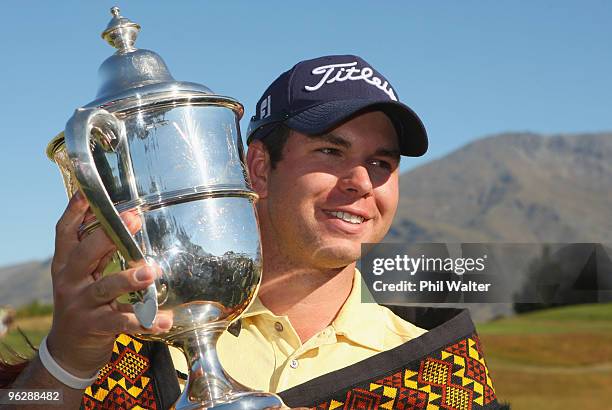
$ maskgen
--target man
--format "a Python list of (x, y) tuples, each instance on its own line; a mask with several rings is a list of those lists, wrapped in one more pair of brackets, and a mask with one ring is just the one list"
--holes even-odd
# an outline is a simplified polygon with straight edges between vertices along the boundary
[[(220, 344), (221, 361), (238, 381), (257, 389), (281, 391), (393, 347), (422, 334), (423, 330), (396, 317), (389, 311), (376, 305), (360, 303), (359, 279), (355, 274), (355, 263), (360, 255), (362, 243), (380, 241), (389, 229), (398, 203), (398, 169), (401, 153), (419, 155), (425, 151), (427, 143), (424, 127), (410, 110), (396, 101), (391, 86), (364, 61), (354, 56), (332, 56), (302, 62), (278, 78), (266, 91), (258, 104), (248, 135), (249, 148), (247, 162), (253, 187), (260, 197), (257, 206), (261, 230), (265, 273), (258, 300), (250, 309), (237, 339), (226, 333)], [(260, 342), (263, 346), (254, 360), (232, 360), (234, 353)], [(397, 125), (406, 129), (400, 140), (390, 117), (378, 109), (384, 109), (397, 116)]]
[[(380, 242), (390, 227), (398, 202), (399, 155), (420, 156), (427, 150), (427, 135), (421, 122), (412, 110), (398, 101), (397, 93), (383, 76), (358, 56), (328, 56), (301, 62), (283, 74), (263, 93), (249, 127), (247, 165), (253, 187), (260, 197), (257, 206), (262, 238), (264, 275), (259, 295), (235, 330), (222, 336), (218, 348), (221, 361), (232, 377), (252, 388), (278, 392), (291, 407), (308, 406), (356, 408), (370, 402), (370, 408), (498, 408), (476, 337), (455, 332), (455, 328), (466, 320), (464, 316), (453, 317), (452, 330), (435, 328), (429, 332), (377, 305), (361, 303), (360, 278), (355, 266), (363, 243)], [(56, 250), (53, 266), (55, 308), (53, 325), (47, 340), (48, 352), (62, 369), (78, 380), (87, 380), (109, 361), (116, 334), (143, 332), (132, 313), (119, 311), (114, 299), (121, 294), (146, 287), (155, 278), (151, 269), (131, 270), (97, 280), (91, 278), (114, 248), (101, 229), (79, 242), (76, 233), (88, 207), (85, 199), (75, 196), (58, 224)], [(51, 388), (59, 385), (36, 358), (15, 386), (28, 377), (37, 377), (39, 387)], [(458, 361), (473, 360), (478, 376), (452, 376)], [(172, 320), (160, 313), (152, 330), (157, 333), (169, 328)], [(79, 403), (83, 390), (73, 389), (65, 397), (66, 402)], [(170, 363), (151, 354), (152, 368), (170, 368)], [(157, 384), (159, 396), (173, 396), (177, 390)], [(133, 232), (140, 228), (135, 217), (123, 216)], [(86, 403), (96, 406), (95, 395), (90, 391)], [(176, 366), (185, 373), (185, 365), (177, 362)], [(94, 385), (105, 383), (103, 375)], [(112, 406), (112, 400), (98, 403)]]

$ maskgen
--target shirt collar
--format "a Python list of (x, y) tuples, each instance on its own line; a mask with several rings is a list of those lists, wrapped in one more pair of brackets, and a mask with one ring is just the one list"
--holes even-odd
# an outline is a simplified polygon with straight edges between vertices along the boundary
[[(353, 342), (378, 351), (385, 351), (384, 339), (386, 324), (386, 318), (378, 307), (377, 303), (362, 303), (362, 280), (359, 270), (355, 269), (352, 286), (352, 288), (347, 299), (334, 320), (333, 319), (332, 325), (337, 335), (341, 335), (347, 338)], [(265, 314), (275, 317), (280, 317), (271, 312), (257, 296), (243, 314), (241, 318), (247, 318)], [(373, 300), (367, 288), (365, 288), (363, 298), (367, 300)]]
[(255, 297), (255, 298), (249, 306), (245, 311), (241, 317), (241, 318), (245, 318), (259, 315), (263, 314), (267, 314), (275, 316), (261, 301), (259, 297)]
[(241, 331), (242, 327), (242, 323), (243, 319), (260, 315), (270, 315), (277, 318), (269, 309), (265, 307), (258, 297), (255, 297), (250, 303), (247, 308), (238, 320), (234, 321), (227, 329), (229, 333), (237, 337), (238, 337)]
[[(337, 335), (341, 335), (347, 338), (353, 342), (378, 351), (385, 351), (385, 346), (386, 318), (378, 307), (377, 303), (365, 303), (361, 300), (373, 300), (367, 288), (362, 288), (362, 278), (358, 269), (355, 269), (352, 288), (349, 296), (332, 323)], [(362, 296), (362, 289), (364, 293)]]

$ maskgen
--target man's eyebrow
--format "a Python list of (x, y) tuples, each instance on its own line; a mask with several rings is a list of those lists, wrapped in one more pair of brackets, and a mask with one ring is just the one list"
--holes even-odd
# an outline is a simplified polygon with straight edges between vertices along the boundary
[(379, 148), (375, 153), (376, 156), (383, 156), (390, 157), (395, 159), (399, 159), (401, 155), (400, 151), (396, 149), (391, 149)]
[[(351, 142), (339, 135), (331, 133), (326, 134), (312, 135), (308, 136), (313, 140), (322, 141), (337, 145), (342, 147), (348, 149), (352, 146)], [(397, 149), (378, 148), (374, 154), (374, 155), (379, 156), (383, 156), (392, 158), (399, 159), (401, 154), (399, 150)]]
[(308, 136), (314, 140), (324, 141), (336, 145), (341, 146), (347, 149), (351, 147), (351, 143), (343, 137), (330, 133), (326, 133), (328, 134), (312, 135)]

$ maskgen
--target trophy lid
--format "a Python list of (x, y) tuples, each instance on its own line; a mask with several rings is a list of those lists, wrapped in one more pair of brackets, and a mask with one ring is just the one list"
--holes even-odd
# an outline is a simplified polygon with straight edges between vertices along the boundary
[(125, 51), (135, 51), (134, 44), (141, 27), (139, 25), (120, 15), (120, 9), (116, 6), (111, 8), (112, 19), (109, 22), (105, 31), (101, 34), (102, 38), (115, 48)]
[(101, 35), (104, 40), (117, 50), (115, 54), (106, 59), (99, 68), (101, 83), (96, 96), (96, 100), (86, 106), (101, 106), (113, 101), (120, 100), (131, 97), (140, 97), (147, 94), (169, 91), (182, 91), (195, 92), (201, 94), (214, 94), (209, 88), (199, 84), (188, 82), (179, 82), (174, 79), (162, 58), (155, 52), (148, 50), (135, 48), (135, 43), (141, 27), (136, 23), (121, 15), (118, 7), (112, 7), (111, 11), (112, 17), (106, 28)]
[[(230, 97), (218, 95), (205, 86), (197, 83), (176, 81), (171, 74), (162, 58), (155, 52), (134, 47), (141, 26), (121, 15), (118, 7), (112, 7), (111, 11), (112, 17), (106, 28), (101, 35), (104, 40), (118, 50), (102, 63), (99, 69), (101, 81), (95, 100), (85, 105), (85, 108), (97, 107), (107, 109), (110, 113), (150, 105), (164, 106), (162, 104), (184, 101), (192, 103), (199, 101), (207, 104), (224, 106), (233, 110), (239, 120), (243, 116), (244, 109), (240, 102)], [(61, 131), (47, 146), (47, 156), (53, 160), (55, 153), (64, 147), (64, 135)]]

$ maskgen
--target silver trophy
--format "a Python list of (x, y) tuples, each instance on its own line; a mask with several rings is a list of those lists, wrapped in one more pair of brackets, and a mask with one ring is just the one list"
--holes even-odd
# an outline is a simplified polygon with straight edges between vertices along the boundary
[[(243, 106), (234, 99), (216, 94), (201, 84), (175, 81), (160, 56), (153, 52), (133, 47), (141, 26), (121, 16), (118, 8), (110, 9), (113, 17), (101, 37), (118, 50), (100, 66), (102, 82), (94, 101), (75, 111), (64, 129), (48, 146), (47, 155), (59, 166), (69, 196), (80, 188), (88, 200), (94, 215), (82, 225), (81, 233), (86, 234), (101, 225), (117, 246), (118, 252), (108, 270), (126, 269), (146, 263), (157, 267), (163, 275), (146, 290), (129, 295), (128, 300), (143, 327), (150, 328), (159, 309), (171, 311), (174, 325), (166, 334), (139, 337), (162, 341), (179, 349), (185, 354), (190, 370), (188, 381), (175, 409), (259, 409), (284, 407), (281, 399), (274, 394), (250, 391), (236, 382), (223, 371), (216, 353), (216, 342), (231, 322), (237, 319), (253, 299), (260, 282), (262, 265), (259, 233), (254, 205), (257, 196), (251, 188), (245, 168), (238, 120), (243, 116)], [(126, 210), (138, 214), (142, 228), (132, 236), (119, 216)]]

